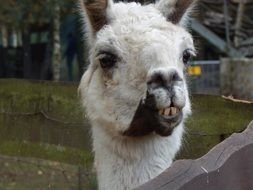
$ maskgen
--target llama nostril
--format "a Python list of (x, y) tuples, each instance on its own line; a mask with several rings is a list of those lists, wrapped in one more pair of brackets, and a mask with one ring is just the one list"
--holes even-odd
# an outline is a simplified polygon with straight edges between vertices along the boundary
[(182, 81), (182, 78), (181, 78), (176, 70), (172, 70), (170, 73), (170, 81), (173, 82)]
[(165, 80), (162, 75), (161, 73), (154, 73), (151, 77), (151, 79), (147, 82), (149, 83), (147, 83), (149, 87), (153, 88), (161, 86), (164, 86)]

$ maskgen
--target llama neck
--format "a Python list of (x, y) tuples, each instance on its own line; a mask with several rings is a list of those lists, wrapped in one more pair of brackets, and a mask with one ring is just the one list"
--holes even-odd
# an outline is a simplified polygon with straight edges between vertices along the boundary
[(99, 190), (126, 190), (135, 188), (160, 174), (164, 170), (169, 167), (176, 153), (180, 148), (183, 129), (182, 125), (176, 128), (173, 134), (169, 137), (161, 137), (154, 134), (144, 137), (132, 138), (112, 137), (103, 127), (93, 126), (93, 146), (95, 154), (95, 162), (99, 184)]

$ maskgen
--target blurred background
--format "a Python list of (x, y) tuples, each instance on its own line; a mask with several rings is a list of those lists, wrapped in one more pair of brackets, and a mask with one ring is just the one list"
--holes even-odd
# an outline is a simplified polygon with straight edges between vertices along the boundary
[[(76, 0), (46, 0), (42, 1), (26, 0), (0, 0), (0, 177), (0, 190), (11, 189), (23, 190), (32, 189), (40, 190), (45, 189), (79, 189), (91, 190), (96, 189), (96, 181), (92, 165), (93, 159), (90, 140), (89, 125), (81, 108), (77, 95), (77, 89), (78, 83), (87, 65), (87, 50), (81, 18), (77, 11)], [(187, 133), (184, 146), (177, 158), (189, 158), (194, 159), (204, 155), (214, 146), (222, 141), (233, 133), (243, 131), (253, 118), (253, 0), (200, 0), (190, 24), (190, 30), (194, 37), (198, 55), (191, 63), (188, 69), (189, 82), (193, 105), (193, 115), (187, 123)], [(147, 3), (147, 0), (140, 0), (141, 3)], [(219, 96), (224, 94), (226, 98)]]
[[(0, 15), (0, 78), (14, 78), (44, 80), (67, 81), (79, 81), (79, 80), (87, 65), (87, 57), (85, 41), (83, 37), (84, 28), (81, 24), (80, 16), (77, 12), (76, 4), (74, 0), (51, 0), (43, 1), (21, 0), (1, 0)], [(219, 94), (223, 92), (226, 94), (238, 94), (226, 91), (232, 88), (220, 74), (221, 70), (221, 63), (229, 61), (222, 60), (222, 58), (238, 59), (239, 58), (249, 58), (253, 56), (253, 4), (251, 0), (219, 0), (215, 1), (207, 0), (201, 0), (196, 9), (195, 19), (191, 21), (191, 27), (198, 53), (197, 59), (192, 62), (193, 67), (190, 67), (188, 72), (192, 76), (191, 81), (191, 88), (193, 92), (209, 94)], [(225, 71), (230, 69), (225, 66)], [(142, 0), (141, 3), (146, 3)]]
[(9, 1), (1, 0), (0, 17), (0, 44), (1, 48), (0, 53), (0, 78), (17, 78), (43, 80), (68, 81), (78, 81), (83, 71), (85, 63), (86, 55), (84, 55), (85, 51), (83, 50), (84, 46), (83, 32), (84, 30), (80, 24), (81, 23), (79, 14), (77, 12), (77, 3), (72, 0), (49, 0), (43, 1), (21, 0), (11, 0)]

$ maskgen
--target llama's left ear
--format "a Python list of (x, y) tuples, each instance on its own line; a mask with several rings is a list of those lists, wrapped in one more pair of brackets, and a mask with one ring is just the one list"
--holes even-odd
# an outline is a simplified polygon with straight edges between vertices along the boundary
[(187, 25), (188, 17), (197, 0), (160, 0), (156, 5), (157, 9), (166, 17), (168, 21), (172, 22), (174, 24), (178, 24), (182, 26), (186, 26)]
[(82, 13), (84, 13), (85, 18), (87, 26), (91, 33), (93, 34), (99, 31), (103, 26), (107, 24), (107, 9), (110, 5), (113, 2), (109, 0), (79, 0), (79, 5), (81, 9)]

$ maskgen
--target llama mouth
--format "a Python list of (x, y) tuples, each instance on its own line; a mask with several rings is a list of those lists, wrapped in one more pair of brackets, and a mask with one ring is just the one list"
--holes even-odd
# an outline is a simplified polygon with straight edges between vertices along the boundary
[(176, 107), (170, 107), (165, 109), (159, 110), (157, 116), (158, 114), (159, 122), (160, 122), (155, 129), (155, 132), (161, 136), (167, 136), (171, 135), (174, 129), (175, 128), (181, 123), (183, 116), (182, 110)]
[(159, 135), (162, 136), (170, 136), (175, 128), (181, 123), (183, 116), (182, 110), (178, 108), (173, 106), (169, 107), (159, 110), (156, 107), (155, 100), (154, 96), (148, 96), (145, 101), (141, 100), (139, 104), (137, 110), (128, 130), (127, 130), (122, 134), (125, 136), (134, 136), (132, 137), (140, 136), (144, 136), (154, 132)]
[(169, 108), (161, 109), (159, 111), (159, 115), (160, 115), (167, 118), (172, 118), (178, 114), (181, 110), (179, 108), (175, 107), (167, 107)]

